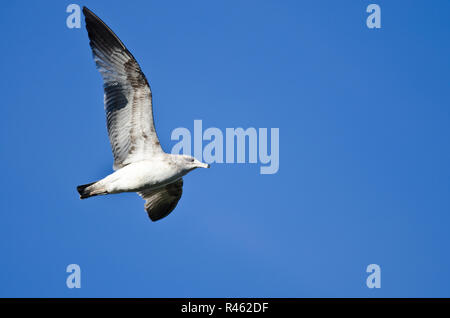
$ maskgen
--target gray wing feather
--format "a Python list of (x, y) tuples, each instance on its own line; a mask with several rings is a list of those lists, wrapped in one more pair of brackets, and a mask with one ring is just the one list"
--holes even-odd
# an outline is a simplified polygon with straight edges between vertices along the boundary
[(181, 178), (176, 181), (161, 188), (154, 190), (145, 190), (138, 193), (142, 198), (146, 200), (145, 207), (149, 217), (152, 221), (156, 221), (161, 219), (165, 217), (173, 211), (181, 197), (182, 193), (183, 179)]
[(85, 6), (83, 12), (85, 16), (86, 26), (90, 40), (90, 44), (96, 65), (104, 81), (104, 101), (108, 133), (114, 158), (114, 169), (118, 169), (132, 162), (147, 159), (158, 153), (163, 152), (155, 130), (152, 107), (152, 96), (150, 87), (146, 78), (133, 56), (109, 27)]

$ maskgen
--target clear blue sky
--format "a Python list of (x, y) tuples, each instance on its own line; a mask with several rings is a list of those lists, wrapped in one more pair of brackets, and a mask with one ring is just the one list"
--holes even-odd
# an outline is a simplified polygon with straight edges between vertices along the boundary
[[(380, 297), (450, 296), (450, 231), (450, 115), (450, 1), (200, 1), (82, 1), (108, 24), (135, 55), (152, 86), (157, 129), (164, 149), (169, 152), (174, 143), (169, 137), (175, 127), (192, 128), (194, 119), (203, 119), (203, 127), (253, 127), (280, 128), (280, 169), (276, 175), (261, 175), (257, 164), (213, 164), (210, 170), (196, 170), (185, 178), (184, 194), (173, 215), (153, 224), (144, 211), (144, 201), (133, 193), (79, 200), (75, 186), (102, 178), (112, 171), (112, 158), (104, 120), (102, 82), (92, 59), (84, 24), (81, 29), (68, 29), (65, 24), (68, 1), (4, 2), (0, 11), (2, 115), (0, 119), (1, 174), (0, 269), (0, 296), (69, 297)], [(381, 6), (382, 29), (370, 31), (365, 24), (367, 5), (374, 2)], [(375, 290), (366, 288), (366, 265), (374, 263), (382, 266), (382, 288)], [(81, 265), (82, 289), (67, 289), (65, 266), (74, 263)]]

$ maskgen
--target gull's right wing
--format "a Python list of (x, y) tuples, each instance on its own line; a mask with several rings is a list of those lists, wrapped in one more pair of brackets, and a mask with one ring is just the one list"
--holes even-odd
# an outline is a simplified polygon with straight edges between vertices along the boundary
[(91, 11), (84, 6), (83, 11), (91, 47), (96, 65), (104, 81), (104, 101), (106, 114), (108, 133), (114, 157), (114, 170), (118, 169), (132, 162), (139, 161), (163, 152), (155, 130), (152, 107), (152, 96), (150, 87), (146, 78), (134, 57), (110, 28)]

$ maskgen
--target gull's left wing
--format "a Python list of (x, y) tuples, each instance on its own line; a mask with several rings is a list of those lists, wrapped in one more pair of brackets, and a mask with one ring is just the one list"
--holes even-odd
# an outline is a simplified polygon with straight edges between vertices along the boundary
[(154, 190), (144, 190), (138, 193), (142, 198), (146, 200), (145, 207), (149, 217), (152, 221), (156, 221), (161, 219), (165, 217), (173, 211), (181, 197), (182, 193), (183, 179), (181, 178), (176, 181), (158, 189)]

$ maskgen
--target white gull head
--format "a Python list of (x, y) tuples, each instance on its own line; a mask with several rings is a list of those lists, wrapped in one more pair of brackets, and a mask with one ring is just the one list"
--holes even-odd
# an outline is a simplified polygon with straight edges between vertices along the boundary
[(210, 166), (211, 165), (202, 162), (189, 155), (176, 155), (172, 154), (171, 157), (173, 161), (178, 167), (184, 171), (189, 172), (197, 168), (209, 168)]

